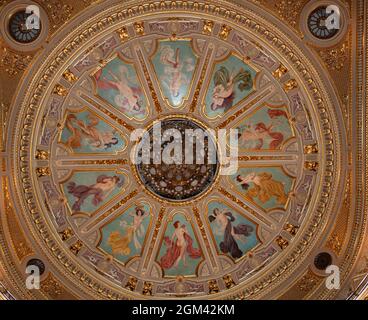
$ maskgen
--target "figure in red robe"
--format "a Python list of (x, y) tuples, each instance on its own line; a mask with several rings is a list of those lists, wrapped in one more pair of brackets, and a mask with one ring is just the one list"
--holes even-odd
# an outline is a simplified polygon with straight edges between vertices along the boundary
[(175, 221), (174, 226), (175, 230), (171, 238), (164, 236), (164, 241), (167, 247), (166, 253), (162, 256), (160, 260), (160, 264), (163, 269), (169, 269), (173, 267), (177, 267), (182, 260), (185, 267), (186, 266), (187, 256), (193, 259), (197, 259), (201, 257), (202, 254), (200, 249), (193, 247), (193, 241), (187, 230), (185, 225), (180, 225), (180, 221)]

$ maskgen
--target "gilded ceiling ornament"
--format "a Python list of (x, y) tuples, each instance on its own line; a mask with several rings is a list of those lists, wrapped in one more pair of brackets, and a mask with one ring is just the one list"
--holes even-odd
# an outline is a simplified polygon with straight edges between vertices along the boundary
[(206, 73), (208, 67), (208, 63), (213, 51), (212, 47), (207, 54), (205, 62), (203, 66), (199, 80), (196, 88), (194, 92), (194, 95), (193, 100), (190, 107), (190, 112), (194, 112), (196, 108), (198, 105), (199, 97), (203, 84)]
[(24, 242), (18, 242), (16, 246), (16, 251), (19, 258), (21, 259), (32, 253), (32, 249), (30, 249), (29, 245)]
[[(197, 207), (193, 207), (192, 209), (198, 226), (202, 235), (204, 241), (208, 252), (211, 252), (211, 245), (210, 245), (204, 225), (200, 215), (199, 209)], [(212, 254), (210, 256), (211, 261), (213, 265), (216, 265), (216, 262)]]
[(350, 172), (347, 179), (345, 191), (344, 196), (344, 204), (348, 209), (351, 201), (352, 185), (352, 177), (351, 172)]
[(287, 92), (297, 88), (298, 86), (298, 84), (296, 80), (295, 79), (291, 79), (287, 81), (284, 85), (284, 90)]
[(54, 87), (53, 92), (53, 93), (58, 95), (61, 96), (66, 96), (68, 92), (68, 90), (61, 85), (59, 84), (58, 84)]
[(39, 178), (46, 176), (49, 176), (51, 174), (50, 169), (49, 167), (38, 167), (40, 168), (36, 168), (36, 173)]
[(136, 22), (135, 24), (134, 22), (134, 27), (137, 34), (141, 36), (142, 36), (146, 33), (145, 32), (144, 22)]
[(223, 40), (227, 40), (230, 33), (232, 29), (230, 29), (232, 28), (226, 25), (222, 25), (221, 28), (220, 32), (219, 33), (219, 37)]
[(82, 241), (78, 240), (77, 242), (73, 244), (70, 248), (70, 250), (73, 254), (78, 255), (78, 254), (82, 248), (83, 246), (83, 245)]
[(293, 236), (295, 236), (297, 232), (299, 229), (299, 227), (291, 224), (289, 223), (288, 223), (284, 226), (284, 230), (288, 232)]
[(342, 248), (342, 242), (339, 236), (335, 233), (328, 239), (327, 246), (332, 249), (332, 250), (338, 254), (339, 254)]
[(281, 236), (278, 236), (275, 240), (277, 244), (282, 250), (286, 249), (289, 244), (288, 240), (287, 240)]
[(78, 76), (77, 78), (70, 70), (66, 70), (63, 74), (63, 78), (68, 81), (68, 82), (72, 84), (73, 83), (78, 80)]
[(279, 15), (281, 19), (289, 23), (291, 26), (295, 27), (297, 24), (298, 17), (300, 13), (300, 11), (303, 5), (303, 1), (287, 0), (282, 0), (280, 1), (276, 1), (275, 6)]
[(208, 282), (209, 294), (215, 294), (219, 292), (220, 290), (216, 280), (211, 280), (209, 281)]
[(153, 249), (155, 245), (157, 238), (159, 232), (161, 227), (165, 211), (166, 210), (165, 207), (161, 207), (161, 208), (158, 215), (155, 226), (151, 241), (149, 247), (149, 253), (144, 265), (144, 268), (147, 269), (149, 260), (153, 252)]
[(48, 152), (44, 150), (40, 150), (38, 149), (36, 153), (35, 159), (36, 158), (38, 160), (48, 160), (49, 158), (49, 154)]
[(214, 22), (209, 20), (205, 20), (204, 22), (203, 29), (203, 34), (209, 35), (213, 33), (212, 32), (214, 26)]
[(128, 32), (127, 27), (123, 27), (117, 31), (118, 35), (122, 42), (124, 42), (129, 39), (129, 35)]
[(224, 282), (227, 289), (229, 289), (233, 287), (234, 285), (235, 287), (235, 283), (231, 275), (227, 275), (223, 277)]
[(134, 277), (130, 276), (128, 281), (126, 285), (125, 284), (125, 288), (126, 288), (131, 291), (134, 291), (137, 285), (138, 281), (138, 279)]
[(347, 61), (349, 53), (349, 48), (348, 43), (343, 43), (342, 45), (331, 49), (321, 50), (319, 52), (321, 57), (323, 61), (326, 65), (328, 69), (335, 71), (339, 71), (343, 69), (346, 61)]
[(317, 171), (319, 165), (318, 162), (314, 161), (306, 161), (305, 164), (305, 169), (312, 171)]
[(24, 71), (28, 66), (34, 57), (31, 55), (16, 53), (12, 51), (8, 48), (4, 47), (3, 48), (1, 44), (0, 49), (0, 68), (4, 69), (8, 74), (10, 76), (14, 76)]
[(41, 3), (48, 13), (48, 16), (50, 19), (52, 29), (57, 29), (71, 18), (73, 10), (75, 9), (70, 5), (68, 4), (64, 4), (63, 1), (59, 0), (39, 0), (42, 2)]
[(273, 72), (273, 76), (277, 79), (280, 80), (282, 77), (283, 76), (288, 72), (288, 70), (284, 65), (280, 64), (280, 66)]
[(235, 296), (234, 299), (237, 300), (245, 300), (246, 298), (247, 297), (243, 294), (239, 294)]
[(151, 94), (152, 99), (153, 99), (156, 111), (159, 113), (162, 111), (162, 108), (160, 103), (158, 99), (158, 96), (155, 89), (148, 70), (143, 58), (141, 51), (139, 51), (137, 52), (139, 60), (139, 61), (143, 69), (143, 70), (146, 80), (148, 86)]
[(314, 154), (318, 153), (318, 145), (316, 144), (312, 144), (304, 146), (304, 150), (305, 154)]
[(146, 296), (152, 296), (153, 294), (153, 286), (151, 282), (144, 282), (142, 294)]
[(42, 281), (40, 286), (42, 291), (48, 294), (52, 297), (56, 299), (63, 293), (63, 288), (57, 280), (50, 274), (49, 275), (46, 279)]
[(72, 229), (68, 227), (69, 228), (67, 228), (61, 232), (60, 231), (61, 239), (64, 241), (68, 241), (66, 240), (70, 239), (73, 234), (73, 233)]

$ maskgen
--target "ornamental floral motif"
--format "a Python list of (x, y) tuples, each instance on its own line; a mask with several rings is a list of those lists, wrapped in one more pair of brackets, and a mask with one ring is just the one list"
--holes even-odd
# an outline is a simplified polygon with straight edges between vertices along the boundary
[(322, 59), (329, 69), (336, 71), (338, 71), (342, 70), (348, 57), (349, 48), (347, 43), (343, 43), (340, 47), (338, 47), (324, 51), (323, 49), (319, 52), (321, 56)]
[(23, 71), (27, 68), (32, 59), (32, 55), (19, 54), (12, 51), (5, 47), (0, 47), (0, 68), (4, 69), (10, 76), (14, 76)]
[(299, 289), (302, 291), (308, 292), (312, 290), (317, 284), (317, 278), (313, 276), (308, 274), (309, 275), (305, 275), (300, 281), (298, 285)]
[(52, 297), (55, 298), (59, 296), (63, 293), (63, 289), (61, 285), (52, 277), (54, 276), (49, 275), (41, 284), (41, 290), (48, 294)]
[(58, 28), (68, 20), (69, 20), (72, 15), (72, 13), (74, 9), (73, 7), (67, 4), (63, 4), (62, 1), (56, 0), (42, 0), (41, 4), (42, 3), (48, 12), (48, 15), (51, 21), (51, 27), (52, 29), (56, 29)]
[(300, 10), (302, 6), (302, 1), (287, 0), (283, 0), (276, 3), (275, 4), (277, 11), (282, 20), (284, 20), (294, 27), (296, 26), (297, 22), (297, 18), (300, 12)]

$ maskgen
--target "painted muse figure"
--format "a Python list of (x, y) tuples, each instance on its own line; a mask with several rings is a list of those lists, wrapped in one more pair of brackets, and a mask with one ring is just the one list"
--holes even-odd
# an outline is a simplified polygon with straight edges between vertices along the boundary
[[(285, 205), (287, 201), (288, 197), (285, 191), (284, 185), (281, 182), (274, 180), (272, 174), (264, 172), (259, 174), (252, 172), (245, 176), (239, 175), (235, 178), (239, 183), (241, 185), (242, 189), (246, 191), (246, 195), (252, 199), (257, 198), (263, 203), (268, 202), (272, 197), (276, 197), (277, 204)], [(253, 187), (250, 189), (250, 183), (253, 183)]]
[(144, 220), (149, 214), (149, 213), (145, 211), (143, 206), (138, 206), (135, 208), (135, 212), (134, 214), (130, 213), (130, 217), (131, 215), (133, 217), (133, 221), (132, 225), (134, 230), (134, 238), (133, 236), (134, 244), (136, 249), (141, 249), (142, 247), (141, 243), (139, 242), (138, 237), (143, 237), (145, 230), (144, 225), (142, 224)]
[(145, 229), (143, 223), (144, 219), (150, 215), (145, 211), (143, 206), (136, 206), (134, 212), (129, 213), (129, 216), (133, 218), (132, 222), (129, 223), (125, 220), (121, 221), (120, 224), (124, 231), (123, 235), (118, 231), (113, 231), (108, 238), (108, 242), (111, 247), (113, 255), (119, 254), (123, 255), (127, 255), (131, 254), (131, 250), (129, 246), (133, 240), (133, 243), (135, 250), (142, 250), (142, 244), (139, 240), (144, 237)]
[(161, 50), (161, 54), (160, 59), (161, 63), (165, 66), (164, 69), (164, 76), (163, 83), (167, 88), (173, 97), (177, 98), (180, 94), (180, 90), (183, 85), (187, 85), (189, 82), (185, 72), (190, 72), (194, 70), (194, 63), (193, 59), (189, 58), (185, 60), (181, 60), (180, 48), (176, 48), (176, 50), (169, 46), (163, 46)]
[(218, 235), (223, 236), (223, 241), (220, 242), (220, 250), (224, 253), (229, 253), (232, 257), (236, 259), (240, 258), (243, 254), (239, 247), (238, 243), (246, 243), (246, 237), (250, 236), (253, 231), (254, 231), (252, 226), (245, 224), (239, 224), (235, 226), (233, 224), (236, 219), (232, 213), (226, 209), (222, 210), (215, 208), (212, 215), (209, 216), (209, 221), (216, 223), (215, 233)]
[(93, 196), (92, 203), (95, 207), (96, 206), (109, 196), (110, 193), (117, 187), (121, 187), (124, 182), (117, 176), (111, 176), (101, 175), (97, 177), (95, 184), (89, 186), (83, 185), (78, 185), (73, 181), (68, 184), (67, 188), (69, 193), (73, 195), (76, 199), (76, 200), (72, 207), (73, 212), (80, 211), (83, 204), (88, 197)]
[(240, 69), (238, 73), (232, 72), (231, 74), (226, 67), (222, 66), (217, 70), (214, 76), (214, 82), (215, 86), (213, 90), (212, 97), (211, 109), (215, 111), (222, 108), (224, 112), (228, 111), (233, 105), (234, 100), (236, 94), (235, 87), (238, 83), (238, 89), (241, 91), (247, 90), (252, 87), (252, 79), (251, 74), (247, 71)]
[(200, 249), (193, 247), (193, 240), (189, 234), (184, 223), (181, 226), (179, 221), (175, 221), (173, 225), (175, 229), (170, 239), (169, 237), (165, 236), (164, 240), (167, 247), (167, 250), (164, 256), (162, 256), (160, 261), (161, 267), (165, 269), (169, 269), (173, 267), (177, 267), (182, 260), (185, 267), (188, 259), (187, 258), (197, 259), (201, 257), (201, 253)]
[(108, 69), (109, 78), (102, 75), (102, 70), (100, 70), (96, 73), (95, 77), (99, 88), (104, 90), (113, 89), (118, 91), (118, 94), (116, 94), (114, 100), (117, 106), (122, 109), (122, 111), (132, 115), (137, 114), (144, 114), (145, 112), (144, 108), (141, 107), (140, 97), (143, 93), (141, 89), (137, 86), (132, 85), (132, 83), (129, 79), (129, 72), (126, 66), (119, 66), (117, 69), (117, 75), (109, 70)]
[[(282, 132), (274, 131), (274, 127), (278, 126), (282, 122), (274, 121), (267, 125), (263, 122), (256, 123), (255, 125), (250, 124), (238, 129), (240, 130), (239, 137), (239, 145), (242, 147), (246, 147), (252, 149), (258, 150), (263, 148), (269, 140), (268, 148), (272, 150), (279, 149), (284, 141), (284, 135)], [(271, 120), (276, 118), (283, 117), (287, 119), (287, 115), (285, 111), (281, 110), (273, 110), (269, 109), (267, 113)]]

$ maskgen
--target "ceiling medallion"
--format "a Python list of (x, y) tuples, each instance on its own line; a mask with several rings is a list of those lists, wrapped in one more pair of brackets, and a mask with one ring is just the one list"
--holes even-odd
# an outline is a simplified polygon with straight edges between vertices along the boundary
[[(204, 128), (197, 122), (189, 118), (170, 118), (159, 122), (159, 131), (155, 134), (155, 125), (148, 131), (149, 139), (148, 151), (150, 152), (150, 156), (149, 163), (143, 163), (136, 165), (137, 172), (144, 186), (150, 191), (157, 196), (170, 201), (181, 201), (193, 199), (211, 187), (215, 180), (218, 172), (219, 166), (217, 160), (216, 147), (211, 138), (208, 137)], [(179, 139), (178, 146), (182, 147), (180, 148), (177, 160), (173, 155), (176, 149), (169, 148), (172, 143)], [(209, 164), (209, 149), (214, 151), (214, 161)], [(158, 152), (154, 151), (154, 143), (159, 143)], [(193, 144), (185, 144), (189, 141), (189, 137), (193, 137)], [(180, 135), (174, 137), (172, 130), (176, 130)], [(170, 162), (166, 164), (162, 157), (166, 156)], [(138, 154), (141, 158), (144, 151), (141, 150)], [(199, 135), (199, 139), (195, 138)]]

